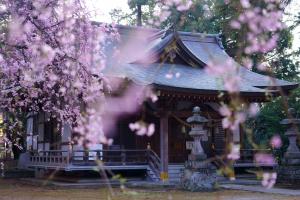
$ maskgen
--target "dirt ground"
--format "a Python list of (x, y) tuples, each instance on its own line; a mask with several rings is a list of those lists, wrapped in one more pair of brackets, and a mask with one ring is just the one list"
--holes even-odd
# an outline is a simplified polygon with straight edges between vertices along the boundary
[(0, 180), (0, 200), (185, 200), (183, 199), (192, 200), (299, 200), (300, 197), (295, 197), (278, 195), (274, 195), (259, 193), (239, 191), (229, 190), (221, 190), (209, 193), (207, 192), (195, 193), (177, 190), (150, 190), (130, 189), (126, 189), (123, 191), (119, 188), (113, 188), (113, 195), (108, 188), (91, 189), (60, 189), (43, 186), (34, 186), (13, 180)]

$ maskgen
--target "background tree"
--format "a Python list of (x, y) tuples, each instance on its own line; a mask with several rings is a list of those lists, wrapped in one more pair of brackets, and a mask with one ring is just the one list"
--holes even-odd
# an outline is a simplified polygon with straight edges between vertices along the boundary
[[(125, 22), (126, 24), (133, 25), (137, 25), (140, 23), (145, 25), (149, 23), (149, 20), (153, 18), (154, 17), (155, 7), (155, 0), (132, 0), (128, 1), (129, 8), (131, 9), (131, 13), (126, 13), (124, 12), (120, 9), (113, 9), (110, 13), (110, 15), (113, 21), (119, 24), (121, 22)], [(139, 23), (139, 17), (141, 21)]]
[[(22, 122), (27, 114), (35, 114), (43, 112), (50, 116), (46, 120), (55, 119), (61, 124), (67, 124), (80, 135), (78, 142), (83, 145), (104, 143), (111, 143), (111, 139), (107, 138), (104, 132), (104, 128), (112, 125), (116, 119), (106, 117), (106, 121), (101, 118), (104, 112), (110, 116), (118, 117), (118, 112), (110, 113), (111, 104), (107, 101), (110, 91), (103, 93), (109, 85), (109, 78), (104, 76), (103, 71), (106, 66), (107, 53), (105, 49), (108, 43), (116, 43), (120, 38), (115, 26), (106, 24), (92, 22), (89, 10), (86, 10), (85, 2), (81, 0), (20, 0), (16, 1), (4, 0), (0, 2), (0, 16), (1, 20), (0, 31), (0, 110), (14, 116), (8, 118), (12, 120)], [(119, 95), (119, 99), (126, 98), (127, 105), (121, 104), (126, 108), (128, 113), (135, 111), (139, 105), (137, 101), (142, 99), (146, 96), (143, 87), (131, 89), (128, 85), (128, 92), (135, 90), (135, 95), (128, 95), (124, 89), (124, 96)], [(19, 126), (15, 126), (15, 132), (13, 128), (6, 129), (7, 139), (12, 139), (18, 136)], [(111, 97), (110, 102), (115, 102), (116, 106), (119, 102)], [(16, 140), (12, 140), (14, 146), (20, 145)], [(118, 87), (119, 82), (114, 84)], [(136, 94), (140, 94), (138, 98)]]
[[(189, 10), (180, 11), (174, 6), (170, 8), (171, 13), (165, 21), (159, 25), (148, 23), (148, 26), (160, 28), (165, 28), (171, 25), (175, 26), (177, 30), (183, 31), (221, 34), (224, 46), (227, 53), (243, 64), (246, 64), (244, 58), (249, 57), (253, 66), (252, 70), (261, 73), (267, 73), (260, 71), (257, 67), (262, 63), (267, 63), (272, 69), (272, 75), (278, 78), (293, 81), (299, 81), (299, 51), (292, 50), (293, 38), (293, 31), (300, 25), (299, 14), (293, 24), (289, 24), (284, 29), (280, 30), (276, 48), (270, 52), (266, 53), (255, 53), (250, 55), (245, 55), (242, 50), (247, 47), (247, 34), (249, 31), (249, 27), (242, 26), (233, 22), (245, 11), (239, 0), (223, 1), (225, 0), (207, 0), (203, 1), (195, 1)], [(254, 128), (253, 135), (256, 141), (263, 148), (269, 148), (268, 140), (275, 134), (280, 134), (283, 138), (284, 129), (279, 123), (282, 119), (286, 117), (285, 108), (283, 105), (283, 99), (279, 97), (274, 99), (269, 103), (262, 104), (260, 114), (255, 118), (248, 121), (248, 127)], [(288, 98), (289, 106), (299, 108), (299, 88)], [(264, 1), (250, 1), (255, 6), (259, 6), (262, 10), (268, 6)], [(283, 1), (279, 9), (283, 12), (288, 12), (284, 9), (292, 2), (292, 0)], [(284, 138), (284, 144), (279, 154), (280, 156), (287, 145), (287, 142)], [(135, 6), (132, 7), (132, 14), (135, 15)], [(149, 5), (153, 6), (152, 1)], [(153, 15), (152, 18), (157, 17)]]
[[(142, 16), (144, 24), (158, 28), (165, 28), (171, 25), (175, 26), (177, 30), (182, 31), (208, 33), (217, 34), (221, 34), (224, 46), (227, 53), (241, 63), (243, 63), (243, 59), (246, 55), (240, 50), (246, 48), (248, 44), (246, 39), (248, 31), (248, 27), (241, 27), (238, 30), (233, 27), (232, 21), (238, 18), (239, 15), (245, 11), (239, 0), (223, 1), (225, 0), (204, 0), (194, 1), (192, 6), (189, 10), (180, 11), (174, 6), (169, 9), (171, 12), (167, 19), (158, 25), (154, 23), (154, 24), (148, 19), (155, 19), (155, 4), (153, 0), (149, 1), (143, 0), (133, 0), (128, 2), (132, 11), (128, 14), (123, 13), (115, 10), (111, 15), (113, 19), (118, 18), (132, 25), (137, 24), (136, 20), (137, 12), (137, 5), (141, 4), (148, 8), (151, 12), (143, 11)], [(276, 49), (269, 53), (255, 53), (250, 56), (254, 66), (253, 70), (259, 72), (255, 67), (261, 63), (266, 62), (273, 67), (275, 75), (278, 78), (292, 80), (298, 77), (299, 72), (297, 59), (294, 58), (300, 54), (291, 50), (293, 38), (292, 31), (299, 25), (295, 23), (280, 31), (280, 36), (278, 40)], [(262, 1), (253, 1), (251, 2), (254, 6), (258, 6), (262, 9), (268, 5)], [(283, 5), (280, 9), (284, 12), (286, 7), (293, 1), (288, 0), (286, 1), (282, 1)]]

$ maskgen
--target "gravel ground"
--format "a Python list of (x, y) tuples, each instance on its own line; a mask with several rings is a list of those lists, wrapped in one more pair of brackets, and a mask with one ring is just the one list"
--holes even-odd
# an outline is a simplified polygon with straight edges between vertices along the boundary
[(299, 200), (300, 197), (295, 197), (289, 196), (268, 194), (233, 190), (219, 190), (215, 192), (207, 193), (209, 192), (195, 193), (177, 190), (156, 190), (126, 189), (123, 191), (119, 188), (113, 188), (111, 192), (108, 188), (90, 189), (61, 189), (43, 186), (35, 186), (19, 182), (16, 180), (0, 180), (0, 200), (87, 200), (92, 200), (96, 199), (103, 200), (109, 199), (110, 200), (171, 200), (182, 200), (186, 199), (191, 200)]

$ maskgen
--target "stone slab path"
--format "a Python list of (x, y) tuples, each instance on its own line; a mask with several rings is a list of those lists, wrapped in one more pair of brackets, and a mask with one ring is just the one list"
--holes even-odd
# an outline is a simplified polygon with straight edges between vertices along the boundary
[(275, 194), (285, 195), (292, 196), (298, 196), (300, 200), (300, 190), (283, 189), (279, 188), (270, 188), (272, 189), (263, 188), (260, 184), (259, 186), (247, 185), (228, 184), (227, 184), (224, 184), (220, 185), (220, 187), (225, 189), (240, 190), (256, 192), (260, 192), (264, 193)]

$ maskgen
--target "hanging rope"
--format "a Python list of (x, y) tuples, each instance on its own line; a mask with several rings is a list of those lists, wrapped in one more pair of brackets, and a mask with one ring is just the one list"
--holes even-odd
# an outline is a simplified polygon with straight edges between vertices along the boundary
[(170, 112), (170, 116), (171, 116), (179, 122), (185, 126), (189, 127), (190, 129), (191, 127), (191, 125), (186, 122), (175, 115), (171, 113)]

